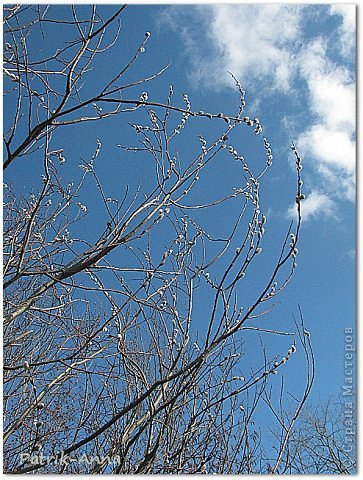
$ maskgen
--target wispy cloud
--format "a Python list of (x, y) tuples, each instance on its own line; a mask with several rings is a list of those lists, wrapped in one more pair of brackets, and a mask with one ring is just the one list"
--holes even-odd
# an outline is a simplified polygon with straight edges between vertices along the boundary
[[(305, 221), (309, 220), (313, 218), (324, 217), (326, 218), (331, 217), (336, 218), (337, 207), (334, 201), (330, 198), (324, 193), (316, 191), (312, 191), (305, 200), (301, 203), (302, 216)], [(291, 206), (288, 210), (286, 214), (287, 218), (296, 218), (296, 206)]]
[(356, 250), (353, 248), (345, 252), (345, 256), (348, 256), (350, 259), (355, 260), (356, 258)]
[(336, 197), (342, 197), (354, 202), (355, 195), (355, 85), (350, 72), (346, 67), (337, 65), (328, 58), (325, 41), (320, 38), (309, 43), (299, 59), (301, 77), (305, 80), (308, 87), (310, 112), (314, 115), (310, 126), (299, 135), (297, 142), (301, 155), (309, 160), (315, 170), (325, 182), (325, 186)]
[(355, 45), (356, 19), (356, 6), (353, 4), (348, 5), (340, 4), (331, 6), (331, 14), (341, 16), (342, 22), (339, 28), (339, 32), (338, 39), (340, 47), (342, 51), (343, 56), (348, 56), (354, 53)]
[(346, 67), (338, 65), (327, 57), (326, 44), (323, 39), (319, 38), (308, 43), (301, 54), (299, 55), (298, 62), (300, 68), (301, 76), (307, 83), (310, 96), (310, 108), (313, 113), (324, 119), (327, 124), (338, 128), (349, 129), (354, 128), (355, 122), (355, 88), (351, 73)]
[(213, 60), (206, 63), (203, 59), (202, 52), (195, 51), (194, 66), (198, 66), (197, 71), (198, 79), (206, 80), (210, 83), (229, 82), (228, 76), (222, 74), (228, 70), (232, 71), (248, 89), (254, 83), (268, 80), (269, 87), (285, 91), (289, 90), (293, 73), (293, 51), (300, 32), (300, 9), (296, 7), (273, 5), (216, 5), (211, 7), (207, 33), (215, 49), (215, 55)]

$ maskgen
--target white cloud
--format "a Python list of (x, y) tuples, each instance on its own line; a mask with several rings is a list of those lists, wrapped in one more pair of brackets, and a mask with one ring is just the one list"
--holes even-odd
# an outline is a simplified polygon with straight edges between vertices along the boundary
[(354, 129), (355, 123), (355, 86), (348, 69), (342, 66), (338, 66), (328, 59), (326, 50), (326, 46), (322, 40), (318, 39), (313, 41), (307, 45), (300, 57), (298, 63), (300, 67), (301, 76), (306, 80), (309, 89), (310, 97), (310, 109), (321, 118), (323, 118), (328, 125), (345, 129)]
[(338, 39), (343, 56), (348, 56), (354, 51), (355, 45), (356, 19), (356, 7), (353, 3), (349, 5), (345, 4), (332, 5), (330, 10), (332, 15), (340, 15), (342, 18), (342, 23), (339, 29), (340, 33)]
[(312, 158), (313, 166), (317, 169), (321, 161), (326, 167), (330, 166), (337, 174), (340, 170), (349, 175), (354, 175), (355, 171), (355, 144), (347, 131), (340, 130), (325, 124), (315, 124), (300, 135), (297, 142), (299, 150), (303, 157), (308, 156)]
[(298, 62), (302, 78), (306, 81), (310, 95), (310, 109), (328, 124), (345, 129), (354, 129), (355, 125), (355, 85), (350, 72), (346, 67), (337, 65), (328, 58), (326, 43), (320, 38), (308, 43), (299, 57)]
[(350, 73), (346, 67), (337, 65), (330, 60), (327, 54), (326, 42), (319, 38), (309, 43), (300, 56), (299, 60), (301, 76), (306, 82), (309, 92), (309, 102), (310, 110), (313, 115), (311, 125), (298, 136), (297, 142), (301, 155), (309, 161), (319, 176), (325, 183), (325, 188), (329, 188), (336, 194), (353, 202), (355, 198), (355, 85)]
[[(316, 191), (312, 191), (306, 199), (302, 201), (301, 208), (302, 220), (306, 221), (312, 218), (325, 217), (323, 218), (332, 217), (336, 217), (336, 212), (337, 208), (335, 202), (325, 194), (321, 192)], [(296, 218), (296, 206), (294, 205), (288, 209), (287, 214), (288, 218)]]
[[(299, 35), (300, 8), (296, 6), (282, 5), (216, 5), (211, 7), (211, 16), (208, 20), (208, 35), (216, 51), (214, 61), (206, 63), (201, 52), (195, 52), (194, 64), (198, 79), (210, 82), (228, 82), (227, 70), (232, 71), (239, 79), (246, 88), (251, 88), (255, 82), (268, 81), (269, 87), (288, 91), (294, 71), (292, 48)], [(199, 9), (205, 14), (205, 6)]]

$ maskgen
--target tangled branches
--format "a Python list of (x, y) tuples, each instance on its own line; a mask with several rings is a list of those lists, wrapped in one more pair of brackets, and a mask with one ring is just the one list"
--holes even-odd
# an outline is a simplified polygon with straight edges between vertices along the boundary
[[(42, 172), (35, 190), (22, 196), (15, 185), (5, 185), (4, 248), (4, 331), (5, 463), (7, 472), (106, 473), (251, 473), (267, 469), (253, 417), (261, 403), (274, 410), (269, 381), (299, 349), (306, 354), (307, 384), (291, 419), (280, 424), (283, 435), (272, 470), (279, 471), (294, 424), (309, 393), (314, 375), (313, 354), (302, 324), (296, 323), (296, 333), (261, 326), (260, 318), (267, 315), (293, 275), (297, 262), (302, 200), (301, 160), (293, 144), (297, 170), (296, 219), (281, 237), (281, 248), (265, 273), (254, 285), (254, 266), (275, 255), (264, 250), (269, 221), (261, 206), (260, 187), (274, 159), (258, 118), (245, 116), (245, 91), (234, 77), (239, 103), (233, 115), (195, 110), (186, 93), (179, 103), (171, 85), (165, 103), (150, 100), (145, 85), (159, 77), (166, 69), (131, 81), (127, 79), (151, 35), (147, 32), (128, 61), (109, 78), (93, 84), (89, 78), (93, 65), (115, 45), (119, 37), (123, 5), (104, 21), (94, 5), (91, 10), (72, 7), (63, 21), (51, 17), (51, 7), (17, 6), (6, 9), (4, 33), (8, 129), (4, 139), (7, 156), (3, 169), (17, 169), (24, 160), (42, 162)], [(118, 196), (112, 194), (102, 172), (108, 155), (100, 139), (90, 139), (95, 151), (75, 169), (63, 148), (53, 147), (59, 131), (76, 125), (117, 116), (128, 121), (135, 143), (118, 145), (124, 156), (149, 158), (148, 178), (134, 190), (122, 183)], [(269, 355), (263, 346), (262, 357), (252, 358), (245, 345), (255, 334), (289, 339), (284, 352)], [(34, 52), (34, 38), (39, 42), (60, 25), (71, 38), (50, 54), (45, 47), (42, 59)], [(208, 189), (210, 175), (221, 175), (229, 168), (239, 185)], [(256, 137), (256, 157), (251, 162), (243, 156), (244, 138)], [(65, 183), (63, 170), (69, 168), (73, 181)], [(208, 133), (193, 135), (198, 125)], [(210, 214), (224, 222), (210, 222)]]

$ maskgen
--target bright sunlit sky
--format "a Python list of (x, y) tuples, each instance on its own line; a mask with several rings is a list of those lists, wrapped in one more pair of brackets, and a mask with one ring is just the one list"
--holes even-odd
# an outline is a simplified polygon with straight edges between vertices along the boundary
[[(264, 180), (261, 194), (270, 229), (269, 245), (280, 244), (295, 213), (296, 178), (290, 144), (294, 141), (303, 160), (303, 173), (305, 200), (302, 205), (303, 221), (296, 274), (276, 308), (275, 318), (281, 318), (281, 327), (292, 326), (292, 315), (298, 316), (298, 304), (302, 309), (307, 327), (311, 334), (317, 366), (317, 378), (312, 398), (325, 400), (331, 395), (339, 395), (344, 381), (344, 328), (355, 327), (355, 263), (356, 259), (355, 224), (355, 5), (262, 5), (230, 4), (204, 5), (129, 5), (123, 14), (120, 40), (108, 55), (107, 69), (98, 69), (86, 87), (91, 88), (108, 74), (108, 69), (121, 65), (142, 40), (146, 31), (152, 32), (142, 59), (136, 65), (131, 76), (141, 77), (172, 62), (163, 77), (149, 85), (140, 87), (139, 91), (148, 90), (150, 100), (166, 101), (171, 83), (181, 105), (183, 93), (188, 93), (192, 109), (235, 114), (238, 108), (238, 95), (227, 71), (233, 72), (246, 91), (246, 114), (253, 118), (258, 116), (274, 152), (274, 164)], [(55, 147), (62, 147), (68, 164), (77, 169), (80, 155), (91, 156), (98, 138), (102, 141), (104, 166), (101, 172), (111, 195), (126, 182), (135, 186), (140, 179), (137, 175), (144, 167), (144, 161), (133, 158), (123, 162), (120, 177), (106, 175), (109, 168), (118, 168), (124, 154), (116, 145), (132, 143), (122, 121), (116, 118), (109, 122), (93, 124), (63, 131), (55, 136)], [(34, 158), (32, 163), (10, 167), (5, 180), (18, 185), (29, 185), (29, 179), (40, 175)], [(219, 189), (218, 177), (205, 184), (205, 196)], [(105, 19), (114, 12), (116, 5), (99, 5)], [(73, 141), (72, 148), (67, 148), (67, 137), (71, 133)], [(251, 143), (245, 149), (253, 156)], [(92, 212), (92, 199), (88, 205)], [(297, 370), (290, 364), (291, 372)]]

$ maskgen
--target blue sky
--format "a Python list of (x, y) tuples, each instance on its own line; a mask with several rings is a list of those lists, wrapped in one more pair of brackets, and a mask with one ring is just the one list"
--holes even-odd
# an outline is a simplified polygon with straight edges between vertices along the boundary
[[(134, 88), (135, 96), (147, 89), (150, 101), (166, 101), (171, 83), (181, 105), (184, 92), (189, 94), (193, 109), (214, 112), (235, 113), (238, 107), (238, 96), (228, 71), (237, 76), (246, 92), (246, 115), (259, 118), (273, 149), (274, 163), (263, 182), (261, 200), (268, 218), (266, 251), (275, 255), (287, 230), (290, 219), (295, 217), (295, 179), (294, 162), (290, 148), (291, 141), (295, 141), (303, 161), (303, 172), (305, 200), (302, 207), (303, 221), (296, 274), (271, 315), (271, 324), (282, 329), (293, 328), (292, 315), (298, 316), (298, 304), (302, 309), (307, 327), (310, 331), (317, 365), (317, 378), (312, 398), (325, 400), (331, 395), (339, 395), (344, 381), (344, 329), (355, 325), (355, 7), (350, 5), (232, 5), (150, 5), (146, 6), (130, 5), (123, 14), (120, 40), (107, 55), (107, 65), (91, 72), (84, 88), (90, 91), (127, 60), (148, 31), (152, 33), (144, 51), (129, 76), (133, 78), (151, 74), (171, 62), (165, 74), (149, 84)], [(102, 144), (99, 166), (99, 173), (110, 197), (121, 196), (126, 182), (134, 191), (140, 183), (146, 192), (150, 187), (152, 175), (147, 159), (123, 152), (117, 145), (135, 143), (135, 137), (123, 118), (113, 117), (101, 123), (95, 122), (57, 131), (53, 138), (54, 148), (63, 148), (66, 160), (62, 177), (72, 179), (80, 170), (81, 158), (90, 159), (99, 138)], [(205, 180), (196, 195), (212, 199), (217, 193), (230, 191), (234, 187), (235, 173), (232, 167), (217, 166)], [(5, 180), (26, 191), (30, 183), (37, 183), (42, 170), (34, 157), (20, 168), (10, 168)], [(186, 155), (198, 144), (198, 127), (207, 138), (214, 133), (206, 121), (187, 131), (179, 143), (180, 150)], [(99, 228), (101, 212), (97, 211), (97, 199), (85, 196), (79, 200), (88, 207), (89, 217), (82, 233), (86, 236)], [(217, 216), (213, 212), (205, 221), (216, 236), (228, 226), (233, 211)], [(242, 144), (244, 155), (257, 158), (264, 151), (260, 144), (247, 134)], [(300, 381), (296, 373), (303, 364), (302, 358), (286, 368), (286, 376), (292, 387)], [(260, 263), (256, 262), (256, 284), (263, 283), (265, 267), (270, 262), (267, 252)], [(290, 346), (283, 342), (269, 345), (270, 353), (277, 354)], [(115, 5), (99, 6), (105, 17), (115, 10)], [(202, 314), (204, 306), (201, 302), (196, 311)]]
[(302, 205), (303, 221), (297, 273), (277, 310), (286, 318), (296, 313), (296, 306), (300, 303), (313, 340), (317, 364), (317, 378), (313, 396), (324, 399), (332, 394), (339, 395), (344, 378), (344, 328), (355, 324), (355, 5), (240, 5), (229, 5), (160, 7), (154, 41), (160, 36), (176, 42), (173, 58), (173, 69), (184, 73), (177, 76), (186, 78), (191, 98), (201, 98), (217, 111), (229, 103), (234, 87), (226, 71), (232, 71), (247, 91), (247, 109), (251, 116), (258, 115), (274, 150), (274, 166), (268, 178), (269, 216), (277, 227), (283, 228), (284, 220), (294, 214), (295, 210), (288, 186), (294, 176), (289, 149), (290, 141), (295, 141), (304, 162), (303, 176), (306, 199)]

